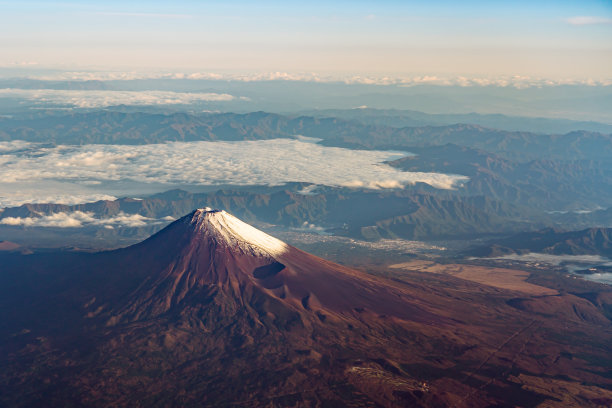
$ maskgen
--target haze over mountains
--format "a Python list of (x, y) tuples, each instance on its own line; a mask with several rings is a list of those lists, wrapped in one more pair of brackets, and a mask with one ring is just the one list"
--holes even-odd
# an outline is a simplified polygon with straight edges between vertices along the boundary
[[(0, 91), (0, 204), (0, 351), (3, 355), (0, 400), (3, 405), (180, 406), (450, 406), (597, 407), (612, 403), (609, 378), (612, 305), (609, 264), (612, 221), (612, 146), (609, 86), (563, 85), (507, 88), (492, 86), (375, 85), (284, 81), (157, 79), (117, 81), (3, 80)], [(285, 239), (280, 241), (229, 214)]]
[(606, 257), (612, 257), (612, 229), (608, 228), (591, 228), (580, 231), (557, 231), (553, 229), (545, 229), (535, 232), (517, 234), (507, 238), (498, 240), (491, 246), (479, 248), (475, 248), (471, 253), (475, 255), (495, 256), (496, 255), (518, 253), (542, 253), (554, 255), (602, 255)]
[[(109, 247), (133, 243), (167, 224), (169, 216), (175, 218), (197, 206), (213, 206), (232, 211), (247, 219), (288, 228), (303, 228), (366, 240), (397, 238), (408, 239), (443, 239), (474, 238), (536, 230), (548, 227), (571, 229), (612, 226), (606, 209), (612, 208), (612, 137), (608, 134), (580, 131), (563, 134), (543, 134), (497, 130), (474, 125), (395, 127), (382, 124), (366, 124), (370, 119), (357, 120), (307, 116), (289, 116), (260, 112), (253, 113), (161, 114), (109, 110), (77, 113), (39, 113), (0, 119), (0, 138), (5, 140), (2, 153), (7, 171), (4, 186), (17, 203), (27, 203), (31, 195), (57, 195), (74, 202), (79, 197), (132, 195), (133, 200), (69, 206), (53, 204), (4, 209), (0, 214), (0, 239), (26, 244), (68, 246), (78, 242)], [(200, 141), (241, 143), (260, 140), (264, 149), (276, 149), (273, 161), (246, 164), (253, 156), (228, 155), (228, 149), (243, 149), (238, 145), (221, 145), (194, 159)], [(153, 192), (167, 190), (178, 184), (192, 192), (146, 197)], [(356, 162), (360, 154), (366, 160), (339, 179), (337, 175), (346, 173), (343, 162)], [(172, 153), (167, 142), (185, 143), (173, 149), (172, 159), (166, 163), (162, 156)], [(261, 184), (280, 184), (293, 181), (310, 181), (281, 188)], [(297, 173), (290, 173), (302, 157), (308, 157)], [(110, 159), (113, 164), (112, 177), (103, 176)], [(21, 183), (21, 192), (15, 192), (11, 176)], [(240, 187), (224, 186), (224, 192), (213, 184), (244, 184)], [(389, 157), (386, 169), (373, 162)], [(218, 176), (225, 160), (227, 177)], [(344, 156), (326, 149), (340, 147)], [(402, 157), (388, 150), (405, 150)], [(273, 172), (284, 160), (283, 171)], [(61, 168), (52, 163), (51, 159), (65, 164)], [(347, 202), (353, 210), (345, 212)], [(329, 162), (324, 170), (320, 162)], [(27, 233), (32, 227), (38, 234)], [(370, 212), (372, 205), (380, 211)], [(38, 173), (46, 178), (37, 180)]]
[[(26, 79), (27, 71), (16, 73), (0, 68), (0, 104), (8, 115), (41, 108), (88, 109), (121, 105), (121, 92), (125, 109), (137, 110), (202, 112), (202, 110), (245, 113), (259, 110), (287, 114), (332, 110), (332, 117), (357, 117), (347, 109), (366, 106), (375, 109), (426, 112), (431, 115), (418, 114), (418, 120), (425, 119), (434, 123), (404, 123), (414, 117), (413, 113), (402, 113), (397, 123), (402, 126), (438, 125), (460, 123), (472, 123), (504, 129), (562, 133), (573, 130), (609, 131), (612, 118), (607, 108), (612, 102), (612, 87), (609, 82), (589, 84), (578, 81), (569, 82), (514, 78), (497, 83), (491, 80), (457, 83), (432, 80), (429, 84), (415, 82), (407, 83), (379, 82), (365, 78), (328, 80), (322, 81), (308, 77), (285, 78), (274, 76), (255, 76), (200, 79), (177, 75), (152, 75), (137, 79), (112, 79), (113, 73), (106, 74), (97, 72), (79, 73), (52, 72), (42, 73), (33, 72), (30, 76), (43, 79)], [(378, 112), (366, 112), (359, 120), (378, 121)], [(207, 94), (224, 96), (211, 98)]]
[(525, 132), (510, 132), (481, 127), (476, 125), (460, 125), (413, 127), (394, 127), (383, 125), (365, 125), (358, 122), (336, 119), (332, 117), (317, 118), (305, 116), (292, 117), (260, 112), (245, 114), (215, 114), (193, 115), (178, 113), (172, 115), (100, 111), (89, 113), (77, 113), (69, 115), (33, 116), (12, 119), (4, 118), (0, 123), (2, 140), (24, 140), (34, 142), (73, 144), (100, 143), (105, 144), (137, 144), (158, 143), (170, 141), (257, 140), (284, 137), (294, 138), (298, 135), (320, 138), (329, 146), (371, 148), (396, 148), (453, 143), (469, 147), (479, 148), (516, 158), (521, 149), (528, 154), (521, 158), (570, 158), (573, 154), (575, 159), (596, 159), (608, 157), (610, 146), (609, 135), (593, 132), (577, 131), (559, 135), (542, 135)]
[[(405, 191), (383, 192), (330, 188), (319, 188), (307, 194), (302, 193), (304, 187), (299, 185), (270, 192), (262, 186), (259, 192), (251, 190), (220, 190), (215, 192), (194, 194), (183, 191), (172, 191), (137, 200), (125, 199), (78, 205), (31, 204), (7, 208), (0, 214), (0, 238), (21, 243), (38, 241), (38, 245), (45, 244), (75, 242), (71, 236), (83, 245), (89, 240), (113, 246), (113, 241), (132, 243), (167, 224), (166, 216), (175, 218), (196, 206), (213, 206), (226, 209), (248, 220), (291, 228), (305, 228), (306, 232), (327, 231), (334, 234), (361, 239), (374, 240), (382, 238), (437, 239), (471, 237), (505, 231), (520, 231), (532, 227), (526, 220), (527, 216), (520, 208), (479, 197), (456, 198), (439, 196), (430, 193)], [(547, 224), (541, 220), (534, 223), (537, 228)], [(38, 231), (35, 237), (29, 234), (34, 230)]]
[(306, 111), (302, 113), (307, 116), (324, 117), (334, 117), (361, 122), (365, 124), (398, 127), (409, 127), (440, 126), (458, 124), (473, 124), (485, 127), (509, 131), (519, 131), (539, 133), (551, 133), (560, 134), (578, 130), (606, 133), (612, 133), (612, 125), (589, 121), (576, 121), (558, 118), (554, 119), (541, 117), (519, 117), (500, 114), (482, 114), (478, 113), (448, 114), (441, 113), (433, 114), (410, 110), (388, 109), (375, 109), (364, 106), (351, 109), (331, 109)]

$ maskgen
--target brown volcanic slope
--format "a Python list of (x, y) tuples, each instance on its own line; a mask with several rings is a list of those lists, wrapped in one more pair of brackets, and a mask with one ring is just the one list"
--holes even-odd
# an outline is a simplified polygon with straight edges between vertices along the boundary
[[(288, 245), (246, 224), (224, 211), (212, 210), (198, 210), (165, 230), (142, 245), (148, 253), (173, 252), (172, 262), (158, 273), (151, 275), (129, 296), (130, 301), (123, 307), (113, 311), (112, 323), (155, 317), (186, 304), (197, 304), (213, 290), (214, 296), (223, 299), (224, 308), (221, 313), (233, 315), (238, 308), (246, 308), (256, 325), (264, 325), (267, 319), (272, 327), (284, 322), (273, 312), (277, 307), (283, 316), (288, 313), (303, 321), (357, 319), (361, 308), (371, 314), (418, 320), (435, 319), (435, 315), (428, 313), (422, 308), (408, 304), (404, 299), (402, 291), (390, 285), (386, 285), (367, 275), (313, 256)], [(252, 308), (259, 302), (263, 302), (261, 312)]]
[[(97, 254), (5, 255), (0, 294), (0, 357), (0, 402), (1, 406), (115, 406), (138, 407), (195, 406), (458, 406), (465, 407), (554, 405), (560, 401), (542, 382), (585, 394), (577, 407), (611, 402), (609, 374), (611, 323), (590, 301), (569, 295), (533, 297), (439, 275), (425, 284), (415, 280), (385, 280), (320, 259), (288, 245), (253, 228), (223, 211), (202, 209), (180, 219), (142, 243), (120, 250)], [(564, 315), (555, 317), (555, 310), (564, 310)]]

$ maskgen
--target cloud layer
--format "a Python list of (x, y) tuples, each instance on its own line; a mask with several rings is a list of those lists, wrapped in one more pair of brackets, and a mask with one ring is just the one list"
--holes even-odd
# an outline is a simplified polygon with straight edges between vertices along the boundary
[(7, 217), (0, 219), (0, 224), (11, 226), (40, 227), (71, 228), (76, 228), (88, 226), (102, 226), (106, 228), (112, 229), (116, 226), (127, 227), (142, 227), (151, 224), (166, 222), (173, 220), (172, 218), (166, 218), (162, 220), (158, 220), (145, 217), (139, 214), (126, 214), (122, 212), (113, 217), (103, 218), (95, 218), (94, 214), (90, 212), (74, 211), (76, 212), (63, 212), (37, 217)]
[(187, 93), (167, 91), (117, 91), (95, 90), (63, 90), (43, 89), (39, 90), (6, 88), (0, 90), (0, 98), (18, 98), (42, 104), (51, 103), (81, 108), (95, 108), (120, 105), (167, 105), (190, 104), (196, 102), (227, 102), (240, 99), (228, 94), (208, 93)]
[(5, 207), (17, 206), (28, 203), (60, 203), (69, 205), (93, 202), (103, 200), (116, 200), (117, 196), (112, 195), (100, 192), (90, 191), (81, 186), (67, 183), (50, 183), (46, 182), (38, 183), (27, 183), (18, 187), (13, 184), (0, 182), (0, 211)]
[[(121, 80), (158, 79), (201, 80), (250, 82), (265, 81), (292, 81), (326, 83), (335, 83), (339, 82), (349, 84), (416, 86), (421, 85), (460, 86), (466, 87), (473, 86), (490, 86), (522, 88), (548, 86), (571, 85), (605, 86), (612, 85), (612, 77), (608, 76), (595, 78), (583, 77), (550, 78), (537, 76), (519, 75), (477, 76), (431, 74), (419, 75), (391, 75), (357, 74), (346, 73), (342, 74), (330, 74), (310, 72), (288, 72), (280, 71), (258, 72), (215, 72), (211, 71), (197, 72), (178, 72), (94, 71), (68, 71), (49, 74), (42, 74), (24, 75), (31, 79), (55, 81), (59, 80), (72, 81), (84, 81), (93, 80), (98, 81)], [(592, 17), (573, 17), (566, 20), (569, 24), (577, 26), (590, 25), (612, 24), (612, 19)], [(179, 97), (175, 95), (170, 95), (170, 99)], [(169, 94), (182, 94), (173, 92), (166, 92)], [(119, 91), (104, 91), (108, 92), (121, 92)]]
[[(302, 140), (275, 139), (260, 141), (228, 142), (182, 142), (137, 146), (115, 145), (102, 145), (39, 147), (35, 144), (29, 144), (26, 150), (2, 152), (4, 144), (0, 143), (0, 196), (10, 196), (10, 192), (22, 189), (29, 183), (61, 183), (61, 189), (67, 183), (77, 191), (112, 194), (117, 192), (99, 190), (95, 183), (129, 181), (145, 185), (160, 184), (164, 186), (199, 185), (279, 185), (288, 182), (308, 182), (321, 185), (374, 188), (396, 188), (419, 182), (426, 183), (436, 188), (447, 189), (468, 181), (467, 177), (437, 173), (403, 172), (384, 164), (384, 161), (396, 159), (406, 154), (381, 151), (365, 151), (323, 146)], [(32, 191), (33, 199), (40, 193)], [(21, 194), (27, 197), (27, 191)]]
[(612, 24), (612, 19), (608, 18), (593, 16), (576, 16), (567, 19), (567, 22), (572, 25), (580, 26), (585, 25), (608, 25)]

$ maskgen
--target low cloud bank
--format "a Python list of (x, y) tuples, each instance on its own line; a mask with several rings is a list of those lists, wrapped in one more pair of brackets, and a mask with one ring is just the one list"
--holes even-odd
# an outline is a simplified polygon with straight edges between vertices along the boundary
[(120, 105), (141, 106), (146, 105), (169, 105), (190, 104), (196, 102), (226, 102), (241, 99), (229, 94), (207, 93), (187, 93), (167, 91), (117, 91), (95, 90), (64, 90), (42, 89), (38, 90), (24, 89), (14, 89), (0, 89), (0, 98), (18, 98), (28, 100), (42, 105), (50, 103), (81, 108), (95, 108)]
[(559, 255), (543, 253), (532, 253), (518, 254), (510, 254), (494, 258), (493, 259), (513, 260), (525, 262), (540, 262), (558, 266), (566, 263), (575, 264), (587, 264), (591, 263), (600, 264), (606, 264), (612, 261), (612, 260), (598, 255)]
[(123, 227), (141, 227), (157, 223), (172, 221), (173, 218), (167, 217), (160, 220), (146, 217), (139, 214), (127, 214), (122, 212), (113, 217), (101, 218), (96, 218), (92, 212), (73, 211), (75, 212), (62, 212), (36, 217), (7, 217), (0, 219), (0, 224), (11, 226), (38, 227), (75, 228), (90, 226), (102, 226), (106, 228)]
[[(62, 80), (77, 81), (96, 80), (100, 81), (117, 80), (160, 79), (237, 81), (242, 82), (273, 81), (291, 81), (325, 83), (340, 82), (348, 84), (391, 85), (409, 86), (427, 84), (445, 86), (493, 86), (522, 88), (548, 86), (571, 85), (595, 85), (604, 86), (612, 84), (612, 78), (551, 78), (522, 75), (474, 76), (412, 75), (357, 75), (349, 73), (339, 74), (304, 72), (283, 72), (279, 71), (238, 73), (234, 72), (215, 72), (211, 71), (199, 72), (154, 72), (84, 71), (67, 71), (50, 74), (26, 75), (27, 78), (42, 80)], [(567, 18), (567, 23), (574, 25), (612, 24), (612, 19), (584, 16)]]
[(87, 184), (88, 188), (95, 188), (96, 181), (133, 181), (141, 183), (160, 183), (177, 186), (184, 185), (279, 185), (289, 182), (309, 182), (315, 184), (376, 189), (397, 188), (416, 183), (425, 183), (440, 189), (450, 189), (468, 181), (468, 177), (441, 173), (405, 172), (382, 163), (405, 156), (399, 152), (355, 150), (325, 146), (297, 140), (281, 139), (258, 141), (230, 142), (176, 142), (163, 144), (131, 146), (125, 145), (101, 145), (38, 147), (34, 144), (30, 144), (27, 152), (16, 151), (0, 153), (0, 196), (3, 189), (17, 183), (40, 182), (47, 180)]
[(132, 146), (124, 145), (46, 146), (25, 142), (0, 143), (0, 208), (28, 203), (54, 203), (73, 204), (103, 200), (113, 200), (116, 196), (150, 194), (174, 188), (190, 188), (203, 185), (280, 185), (290, 182), (304, 182), (320, 185), (376, 189), (392, 189), (423, 182), (439, 189), (454, 189), (469, 181), (465, 176), (439, 173), (405, 172), (383, 163), (404, 156), (409, 153), (355, 150), (322, 146), (311, 142), (286, 139), (273, 139), (260, 141), (228, 142), (180, 142), (161, 144)]

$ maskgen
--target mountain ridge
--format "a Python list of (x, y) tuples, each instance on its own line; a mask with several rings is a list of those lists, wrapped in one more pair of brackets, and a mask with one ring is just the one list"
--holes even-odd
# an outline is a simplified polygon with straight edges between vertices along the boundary
[(260, 140), (279, 138), (295, 138), (300, 135), (323, 139), (322, 145), (361, 149), (406, 149), (451, 143), (481, 149), (515, 160), (542, 158), (567, 160), (572, 159), (609, 159), (612, 149), (610, 134), (584, 131), (573, 131), (561, 134), (543, 134), (521, 131), (505, 131), (472, 124), (455, 124), (449, 125), (395, 128), (383, 125), (370, 125), (345, 119), (307, 116), (287, 116), (259, 111), (244, 114), (232, 113), (221, 113), (198, 115), (185, 113), (157, 114), (138, 112), (129, 113), (105, 110), (50, 117), (33, 116), (22, 118), (0, 120), (0, 141), (23, 140), (31, 142), (80, 145), (89, 143), (104, 144), (147, 144), (173, 141)]
[[(508, 231), (517, 232), (535, 227), (527, 222), (527, 214), (536, 219), (536, 229), (547, 226), (545, 214), (490, 199), (482, 196), (468, 197), (430, 194), (424, 187), (415, 186), (415, 191), (372, 191), (332, 188), (319, 186), (310, 192), (303, 192), (308, 185), (296, 184), (274, 189), (244, 190), (224, 189), (202, 193), (192, 193), (180, 190), (175, 190), (140, 199), (124, 198), (115, 200), (73, 205), (49, 204), (27, 204), (17, 207), (6, 208), (0, 215), (0, 239), (17, 240), (24, 243), (32, 237), (26, 234), (29, 229), (35, 228), (41, 232), (39, 246), (50, 241), (44, 235), (57, 235), (57, 231), (50, 228), (22, 227), (9, 225), (10, 219), (32, 219), (33, 225), (42, 216), (60, 213), (85, 212), (99, 218), (115, 217), (124, 214), (137, 214), (148, 219), (149, 224), (133, 227), (118, 225), (112, 230), (99, 227), (63, 228), (59, 230), (65, 239), (74, 234), (88, 236), (98, 242), (132, 243), (155, 232), (168, 223), (164, 217), (176, 218), (196, 207), (210, 206), (231, 212), (248, 222), (256, 222), (282, 226), (288, 228), (300, 228), (305, 224), (318, 226), (338, 235), (370, 240), (382, 238), (425, 239), (448, 238), (457, 238)], [(378, 211), (370, 211), (373, 205)]]
[(533, 232), (523, 232), (504, 239), (496, 240), (487, 245), (471, 249), (468, 253), (475, 256), (495, 256), (503, 254), (522, 253), (543, 253), (555, 255), (599, 255), (612, 258), (612, 228), (595, 227), (577, 231), (568, 231), (559, 229), (549, 228)]

